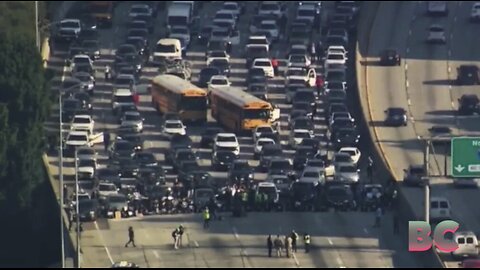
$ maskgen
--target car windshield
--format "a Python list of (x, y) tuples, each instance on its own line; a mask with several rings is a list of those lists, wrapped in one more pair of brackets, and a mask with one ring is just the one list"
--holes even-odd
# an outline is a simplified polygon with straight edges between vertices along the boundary
[(212, 79), (211, 82), (211, 84), (218, 85), (228, 85), (228, 80), (226, 79)]
[(166, 124), (165, 122), (165, 127), (168, 128), (182, 128), (182, 124), (181, 123), (173, 122), (167, 122)]
[(314, 17), (315, 15), (315, 10), (299, 10), (298, 12), (298, 16), (307, 17)]
[(310, 138), (310, 136), (308, 132), (301, 132), (297, 131), (294, 133), (294, 137), (297, 138)]
[(353, 166), (341, 166), (339, 169), (340, 172), (351, 173), (357, 172), (357, 169)]
[(303, 177), (314, 178), (319, 178), (320, 176), (321, 175), (317, 172), (305, 172), (303, 175)]
[(133, 102), (133, 97), (131, 96), (115, 96), (115, 102), (122, 103), (128, 103)]
[(124, 142), (120, 142), (118, 143), (117, 143), (115, 147), (117, 151), (118, 150), (132, 150), (132, 147), (130, 143)]
[(232, 152), (226, 151), (217, 151), (216, 156), (219, 159), (225, 160), (229, 160), (234, 158), (234, 154)]
[[(125, 203), (127, 202), (125, 197), (121, 196), (109, 196), (108, 202), (116, 204), (121, 203)], [(113, 189), (112, 191), (114, 191)]]
[(357, 153), (353, 150), (342, 150), (341, 152), (349, 154), (351, 156), (357, 155), (355, 154)]
[(330, 60), (344, 60), (344, 56), (340, 54), (330, 54), (327, 59)]
[(235, 142), (237, 141), (235, 136), (218, 136), (217, 138), (217, 142)]
[(276, 194), (276, 188), (272, 186), (273, 187), (271, 187), (262, 186), (258, 188), (258, 192), (260, 193), (264, 193), (270, 196), (275, 196)]
[(270, 61), (256, 61), (255, 64), (257, 66), (266, 67), (270, 67), (271, 65)]
[(189, 32), (188, 28), (180, 27), (173, 27), (171, 30), (171, 34), (177, 34), (188, 35), (189, 33)]
[(275, 142), (271, 140), (259, 140), (257, 144), (260, 146), (262, 146), (270, 144), (275, 144)]
[(287, 160), (284, 160), (280, 161), (272, 161), (270, 167), (272, 169), (285, 169), (287, 170), (291, 168), (292, 167), (291, 163)]
[(424, 169), (422, 168), (413, 168), (410, 170), (411, 174), (422, 175), (424, 174)]
[(278, 148), (268, 148), (266, 147), (262, 149), (263, 153), (263, 156), (281, 156), (282, 154), (282, 149)]
[(302, 63), (306, 62), (305, 56), (301, 55), (292, 55), (290, 58), (290, 62), (298, 63)]
[(78, 166), (81, 167), (95, 167), (95, 161), (93, 160), (82, 159), (78, 162)]
[(131, 11), (131, 13), (147, 13), (148, 11), (148, 9), (146, 7), (142, 6), (132, 6)]
[(141, 121), (142, 119), (140, 115), (134, 114), (126, 114), (125, 116), (125, 120), (128, 121)]
[(74, 60), (74, 62), (76, 65), (81, 64), (90, 64), (90, 58), (86, 57), (75, 57)]
[(85, 117), (86, 118), (82, 117), (75, 117), (73, 121), (73, 123), (80, 124), (88, 124), (90, 123), (90, 119)]
[(338, 162), (352, 162), (351, 157), (346, 155), (338, 155), (336, 156), (335, 157), (335, 161)]
[(279, 5), (271, 3), (264, 3), (262, 4), (260, 9), (266, 11), (275, 11), (280, 10), (280, 9)]
[[(286, 77), (291, 76), (306, 76), (306, 71), (302, 69), (288, 69), (286, 75)], [(302, 83), (304, 82), (300, 80), (296, 80), (299, 81)], [(291, 83), (294, 83), (290, 81), (288, 81)]]
[(228, 66), (229, 64), (228, 60), (226, 59), (214, 59), (212, 60), (210, 65), (214, 66), (223, 67)]
[(99, 191), (116, 191), (116, 186), (112, 184), (99, 184)]
[(173, 53), (177, 50), (176, 49), (175, 45), (171, 45), (157, 44), (156, 49), (155, 51), (159, 53)]
[(211, 33), (212, 36), (223, 37), (228, 37), (229, 35), (229, 33), (228, 29), (214, 29)]
[(78, 149), (77, 154), (80, 155), (93, 155), (95, 154), (95, 150), (91, 149)]
[(269, 110), (259, 109), (251, 109), (247, 110), (244, 110), (244, 118), (247, 119), (268, 119), (270, 116)]
[(76, 22), (71, 21), (67, 21), (65, 22), (61, 22), (61, 28), (78, 28), (81, 26)]
[(402, 115), (406, 112), (402, 109), (389, 109), (389, 115), (393, 116), (398, 115)]
[(84, 141), (84, 142), (88, 141), (88, 139), (86, 135), (70, 135), (68, 140), (71, 141)]
[(190, 151), (179, 151), (177, 154), (177, 159), (182, 160), (194, 160), (196, 159), (194, 153)]
[(247, 44), (254, 45), (268, 45), (268, 43), (267, 39), (263, 38), (252, 38), (248, 40)]

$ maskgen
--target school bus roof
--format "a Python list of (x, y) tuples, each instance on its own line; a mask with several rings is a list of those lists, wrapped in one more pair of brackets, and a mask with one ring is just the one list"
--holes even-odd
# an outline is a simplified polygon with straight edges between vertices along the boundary
[(152, 79), (152, 85), (157, 85), (162, 87), (168, 89), (174, 93), (183, 94), (187, 92), (195, 92), (195, 94), (204, 96), (208, 95), (206, 91), (196, 86), (188, 81), (176, 76), (167, 74), (162, 74), (164, 75), (159, 75)]
[(226, 88), (218, 88), (212, 89), (211, 94), (219, 97), (225, 100), (231, 101), (233, 103), (237, 106), (241, 106), (243, 108), (250, 109), (248, 108), (255, 109), (260, 109), (258, 108), (266, 109), (270, 109), (273, 107), (270, 103), (256, 97), (246, 92), (239, 88), (233, 87)]

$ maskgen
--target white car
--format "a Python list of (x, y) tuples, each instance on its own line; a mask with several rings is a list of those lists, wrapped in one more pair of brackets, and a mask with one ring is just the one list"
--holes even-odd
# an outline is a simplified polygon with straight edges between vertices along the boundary
[(238, 19), (241, 14), (241, 9), (240, 5), (236, 2), (234, 2), (226, 1), (228, 2), (224, 2), (222, 7), (221, 10), (227, 11), (232, 13), (233, 14), (234, 14), (237, 19), (238, 21)]
[(354, 165), (357, 165), (361, 156), (361, 153), (359, 149), (355, 147), (343, 147), (337, 152), (341, 153), (345, 153), (349, 154), (352, 160)]
[(276, 16), (278, 18), (277, 19), (281, 17), (283, 12), (281, 8), (281, 6), (279, 2), (275, 1), (264, 1), (260, 6), (258, 12), (259, 15), (268, 15), (272, 14)]
[(65, 142), (66, 146), (69, 147), (74, 147), (72, 148), (83, 146), (90, 146), (89, 143), (89, 133), (86, 131), (70, 131)]
[(69, 31), (73, 31), (77, 36), (79, 35), (82, 29), (81, 26), (81, 21), (77, 19), (63, 19), (65, 20), (61, 20), (59, 26), (60, 31), (65, 30)]
[(143, 123), (144, 119), (140, 114), (138, 111), (129, 111), (125, 112), (121, 119), (121, 127), (131, 127), (133, 128), (135, 132), (143, 132)]
[(345, 91), (347, 90), (347, 86), (346, 82), (338, 81), (326, 81), (325, 84), (324, 88), (325, 90), (325, 94), (327, 94), (332, 90), (341, 90)]
[(113, 93), (112, 102), (112, 109), (115, 110), (119, 107), (122, 106), (135, 105), (133, 97), (133, 95), (130, 89), (115, 89)]
[(276, 21), (272, 20), (266, 20), (262, 21), (258, 29), (258, 31), (264, 31), (269, 32), (273, 40), (278, 40), (279, 38), (279, 30)]
[(306, 164), (305, 167), (305, 168), (309, 167), (312, 168), (316, 168), (323, 171), (326, 177), (330, 177), (334, 175), (335, 171), (333, 164), (329, 163), (325, 164), (325, 161), (320, 159), (308, 159)]
[(472, 21), (476, 21), (480, 20), (480, 2), (475, 2), (472, 6), (471, 15), (470, 13), (470, 18)]
[(169, 38), (183, 40), (187, 46), (187, 48), (189, 43), (190, 45), (190, 41), (191, 37), (189, 28), (184, 26), (172, 26), (170, 29)]
[(77, 171), (79, 175), (83, 178), (93, 179), (95, 175), (95, 172), (97, 168), (97, 163), (95, 159), (79, 159), (77, 165)]
[(236, 22), (236, 17), (232, 12), (225, 10), (220, 10), (215, 14), (214, 21), (223, 23), (223, 22), (231, 24), (233, 27), (234, 28), (235, 28)]
[(342, 65), (346, 65), (347, 61), (348, 58), (342, 53), (333, 52), (329, 54), (328, 54), (325, 60), (325, 69), (329, 68), (329, 65), (333, 65), (337, 64)]
[(274, 130), (271, 125), (258, 125), (253, 132), (253, 139), (255, 143), (259, 137), (263, 133), (272, 133), (274, 134), (278, 132)]
[(175, 134), (186, 135), (186, 128), (181, 120), (166, 120), (163, 126), (163, 133), (167, 135), (173, 135)]
[(266, 58), (258, 58), (253, 61), (251, 69), (252, 68), (259, 68), (263, 69), (266, 76), (272, 78), (274, 77), (274, 70), (271, 62), (270, 59)]
[(270, 44), (266, 36), (258, 35), (254, 35), (249, 37), (246, 43), (246, 47), (248, 48), (252, 46), (263, 46), (266, 50), (268, 53)]
[(305, 182), (312, 183), (321, 184), (325, 182), (325, 171), (315, 167), (305, 167), (305, 168), (300, 178), (299, 177), (299, 182)]
[(208, 92), (212, 91), (214, 89), (223, 88), (227, 88), (231, 86), (231, 83), (227, 77), (223, 75), (213, 75), (210, 80), (207, 84), (208, 84)]
[(214, 141), (214, 152), (218, 151), (219, 150), (224, 150), (233, 152), (237, 157), (240, 153), (240, 145), (236, 136), (234, 133), (219, 133), (215, 136)]
[(89, 56), (84, 54), (80, 54), (74, 56), (71, 63), (71, 67), (72, 71), (74, 70), (76, 65), (85, 65), (87, 64), (91, 66), (93, 70), (93, 62)]
[(428, 14), (433, 15), (447, 15), (448, 13), (447, 2), (445, 1), (428, 1), (427, 8), (427, 10)]
[(436, 43), (445, 44), (446, 42), (445, 30), (443, 26), (436, 24), (429, 26), (429, 33), (427, 39), (427, 43)]
[(271, 145), (275, 144), (275, 141), (273, 139), (269, 138), (260, 138), (256, 141), (254, 149), (254, 155), (256, 159), (260, 153), (265, 145)]
[(316, 16), (318, 15), (317, 12), (318, 8), (314, 5), (300, 5), (297, 10), (296, 19), (304, 20), (308, 20), (309, 21), (313, 24), (314, 21)]
[(225, 51), (218, 50), (214, 50), (207, 53), (207, 57), (206, 62), (207, 66), (215, 59), (225, 59), (228, 61), (230, 61), (230, 55)]
[(340, 53), (344, 55), (345, 56), (347, 56), (348, 51), (343, 47), (345, 46), (332, 45), (328, 47), (327, 51), (327, 55), (333, 53)]
[(149, 5), (145, 4), (135, 4), (131, 6), (129, 13), (129, 17), (132, 18), (136, 17), (137, 16), (152, 16), (153, 14), (153, 12)]
[(307, 70), (308, 69), (296, 67), (291, 67), (289, 68), (288, 68), (285, 75), (286, 79), (286, 83), (287, 82), (295, 80), (303, 80), (306, 84), (306, 85), (310, 87), (314, 87), (316, 83), (316, 77), (317, 75), (315, 69), (312, 68)]
[(289, 143), (292, 148), (296, 149), (298, 145), (300, 145), (305, 138), (313, 138), (313, 136), (310, 130), (302, 129), (293, 129), (295, 130), (291, 130), (289, 137)]
[(100, 182), (98, 185), (97, 190), (99, 198), (100, 197), (107, 197), (113, 195), (117, 195), (118, 193), (118, 189), (115, 184), (108, 182)]
[(91, 134), (93, 133), (94, 125), (95, 122), (94, 121), (90, 115), (75, 115), (72, 121), (71, 126), (71, 130), (85, 130), (89, 132)]
[(309, 58), (307, 55), (295, 54), (290, 54), (288, 60), (288, 67), (297, 67), (306, 68), (310, 66), (311, 64), (310, 56)]
[(337, 152), (338, 153), (335, 153), (333, 158), (332, 160), (332, 164), (337, 168), (340, 166), (353, 165), (354, 162), (350, 154)]

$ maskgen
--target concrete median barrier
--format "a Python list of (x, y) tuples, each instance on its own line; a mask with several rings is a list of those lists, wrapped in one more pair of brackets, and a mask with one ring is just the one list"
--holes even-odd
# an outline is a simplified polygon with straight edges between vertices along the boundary
[[(372, 152), (375, 163), (375, 176), (380, 177), (379, 181), (385, 184), (394, 181), (398, 183), (401, 176), (393, 175), (388, 157), (384, 152), (382, 146), (378, 141), (378, 137), (376, 129), (370, 126), (372, 120), (371, 106), (369, 96), (367, 74), (366, 70), (367, 66), (363, 64), (373, 59), (368, 59), (368, 54), (369, 44), (374, 41), (370, 32), (373, 26), (376, 22), (377, 12), (382, 2), (378, 1), (369, 1), (363, 3), (357, 28), (357, 41), (355, 51), (355, 65), (358, 95), (363, 115), (362, 124), (368, 132), (371, 141), (374, 148)], [(401, 228), (403, 232), (407, 232), (408, 228), (408, 221), (418, 220), (422, 220), (424, 217), (416, 215), (413, 207), (406, 198), (405, 194), (406, 190), (402, 188), (398, 184), (398, 199), (397, 210), (400, 217), (400, 221), (404, 226)], [(417, 261), (427, 268), (445, 268), (444, 264), (436, 252), (432, 251), (417, 253)], [(406, 233), (404, 237), (408, 237)]]

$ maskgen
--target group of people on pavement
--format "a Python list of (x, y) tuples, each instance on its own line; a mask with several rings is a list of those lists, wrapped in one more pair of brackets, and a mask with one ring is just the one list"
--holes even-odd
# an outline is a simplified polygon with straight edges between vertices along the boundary
[[(275, 248), (276, 253), (277, 257), (282, 257), (282, 253), (285, 248), (285, 254), (287, 258), (290, 258), (293, 254), (297, 252), (299, 237), (298, 233), (292, 230), (291, 234), (285, 236), (283, 240), (281, 239), (279, 234), (275, 239), (272, 240), (272, 236), (270, 234), (267, 238), (268, 257), (272, 257), (273, 248)], [(311, 241), (311, 237), (308, 233), (304, 233), (303, 237), (305, 249), (305, 253), (309, 253)]]

